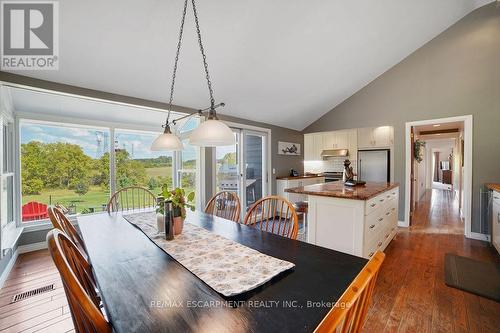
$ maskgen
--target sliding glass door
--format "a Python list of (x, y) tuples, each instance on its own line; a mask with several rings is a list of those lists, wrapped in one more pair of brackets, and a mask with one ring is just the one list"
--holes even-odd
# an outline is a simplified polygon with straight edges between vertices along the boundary
[(235, 145), (215, 148), (215, 160), (214, 164), (215, 176), (215, 192), (224, 191), (231, 191), (236, 193), (240, 199), (242, 207), (242, 217), (251, 206), (251, 205), (261, 198), (267, 195), (267, 186), (268, 182), (267, 167), (267, 132), (252, 131), (244, 129), (233, 129), (236, 141)]

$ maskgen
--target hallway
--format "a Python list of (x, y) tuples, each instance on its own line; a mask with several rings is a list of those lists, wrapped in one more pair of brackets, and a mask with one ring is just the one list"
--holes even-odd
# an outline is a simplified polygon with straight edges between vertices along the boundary
[(439, 189), (428, 189), (425, 193), (420, 201), (416, 203), (415, 209), (410, 229), (414, 233), (439, 233), (464, 235), (464, 223), (459, 214), (459, 206), (458, 199), (454, 191)]

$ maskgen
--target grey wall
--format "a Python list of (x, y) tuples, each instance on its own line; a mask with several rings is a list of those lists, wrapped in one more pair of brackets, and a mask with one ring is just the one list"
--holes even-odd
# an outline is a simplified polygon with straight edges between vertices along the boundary
[(306, 128), (303, 132), (311, 132), (370, 126), (391, 125), (395, 127), (395, 180), (401, 184), (400, 209), (399, 219), (403, 221), (404, 207), (404, 191), (405, 153), (404, 132), (405, 122), (462, 115), (473, 115), (473, 206), (472, 232), (487, 232), (487, 225), (480, 226), (480, 209), (479, 204), (480, 190), (485, 182), (500, 182), (500, 6), (492, 3), (474, 11), (385, 73)]

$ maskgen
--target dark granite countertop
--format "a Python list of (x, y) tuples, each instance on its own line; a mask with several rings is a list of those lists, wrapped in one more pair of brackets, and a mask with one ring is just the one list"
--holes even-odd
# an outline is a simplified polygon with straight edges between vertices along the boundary
[(388, 183), (368, 182), (362, 186), (356, 186), (352, 187), (346, 186), (340, 181), (336, 182), (332, 182), (285, 189), (285, 192), (304, 194), (311, 195), (339, 198), (358, 200), (368, 200), (386, 191), (390, 190), (399, 186), (399, 183)]

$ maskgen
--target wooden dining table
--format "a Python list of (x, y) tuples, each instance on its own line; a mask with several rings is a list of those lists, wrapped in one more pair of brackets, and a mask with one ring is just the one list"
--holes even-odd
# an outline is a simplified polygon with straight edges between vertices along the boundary
[(295, 263), (294, 268), (281, 274), (254, 290), (232, 297), (225, 297), (215, 291), (151, 241), (143, 232), (123, 218), (121, 213), (104, 213), (78, 217), (79, 226), (101, 294), (107, 316), (116, 332), (309, 332), (313, 331), (366, 263), (366, 259), (286, 238), (251, 227), (200, 212), (189, 212), (184, 223), (190, 223), (273, 257)]

